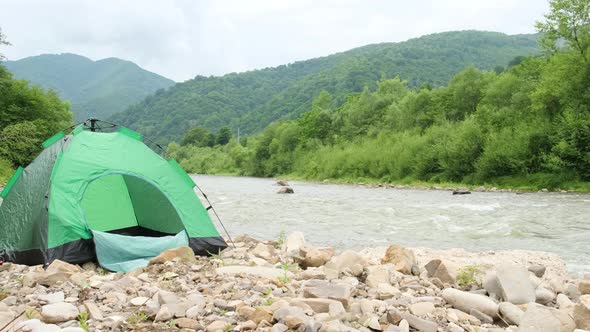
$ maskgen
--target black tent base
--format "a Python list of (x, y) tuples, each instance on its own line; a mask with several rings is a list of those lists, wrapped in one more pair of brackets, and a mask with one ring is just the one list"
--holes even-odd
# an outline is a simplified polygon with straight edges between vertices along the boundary
[[(10, 262), (32, 266), (35, 265), (42, 265), (46, 266), (57, 259), (73, 264), (81, 264), (92, 261), (96, 262), (96, 257), (94, 241), (91, 239), (80, 239), (80, 240), (69, 242), (57, 247), (44, 250), (38, 249), (34, 249), (22, 251), (8, 251), (0, 252), (0, 260)], [(228, 246), (221, 236), (215, 237), (189, 238), (189, 245), (196, 255), (201, 256), (217, 255)], [(112, 233), (135, 236), (142, 236), (157, 237), (170, 235), (138, 227), (133, 227), (114, 231)]]

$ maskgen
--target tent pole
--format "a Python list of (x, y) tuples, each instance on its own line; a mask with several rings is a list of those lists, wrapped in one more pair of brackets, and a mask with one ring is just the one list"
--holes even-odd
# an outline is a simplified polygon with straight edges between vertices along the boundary
[(208, 207), (207, 210), (211, 209), (221, 225), (223, 229), (227, 235), (233, 247), (236, 248), (235, 244), (233, 240), (225, 226), (216, 211), (213, 207), (212, 203), (209, 200), (207, 196), (197, 184), (195, 183), (196, 188), (199, 190), (209, 205), (209, 209)]

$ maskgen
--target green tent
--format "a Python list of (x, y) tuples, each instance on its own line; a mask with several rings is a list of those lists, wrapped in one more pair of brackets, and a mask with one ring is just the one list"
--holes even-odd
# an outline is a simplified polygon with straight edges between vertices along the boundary
[(125, 128), (110, 133), (89, 131), (81, 124), (69, 135), (60, 132), (43, 143), (44, 151), (26, 168), (18, 168), (0, 195), (3, 199), (0, 208), (0, 260), (24, 264), (48, 264), (57, 258), (75, 264), (97, 259), (104, 267), (117, 271), (127, 271), (145, 265), (150, 258), (169, 248), (188, 244), (198, 256), (217, 253), (227, 245), (214, 226), (207, 211), (194, 191), (195, 184), (174, 159), (165, 160), (143, 143), (141, 135)]

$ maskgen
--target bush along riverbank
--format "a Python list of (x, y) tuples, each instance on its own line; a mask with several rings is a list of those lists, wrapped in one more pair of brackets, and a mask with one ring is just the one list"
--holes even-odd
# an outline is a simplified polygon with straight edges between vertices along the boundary
[(211, 257), (195, 257), (189, 247), (172, 249), (153, 259), (147, 267), (127, 273), (108, 273), (89, 262), (79, 267), (56, 260), (46, 269), (4, 263), (0, 268), (0, 279), (3, 289), (0, 295), (0, 328), (9, 325), (11, 331), (223, 331), (405, 331), (525, 332), (590, 330), (590, 279), (575, 280), (567, 276), (564, 265), (556, 255), (538, 252), (500, 252), (470, 253), (460, 250), (437, 251), (428, 249), (409, 249), (393, 245), (388, 248), (336, 252), (331, 248), (315, 247), (305, 241), (301, 233), (296, 232), (278, 241), (261, 241), (245, 235), (235, 238), (236, 246)]

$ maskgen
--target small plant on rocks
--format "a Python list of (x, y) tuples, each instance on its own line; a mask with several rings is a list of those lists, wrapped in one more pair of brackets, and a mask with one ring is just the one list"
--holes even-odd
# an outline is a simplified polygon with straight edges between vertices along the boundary
[(140, 311), (129, 316), (127, 320), (128, 323), (131, 324), (137, 324), (148, 320), (149, 317), (148, 316), (145, 312), (141, 311)]
[(284, 230), (283, 230), (279, 232), (278, 237), (276, 242), (278, 247), (282, 246), (285, 242), (286, 237), (285, 232)]
[(284, 284), (289, 283), (291, 280), (288, 275), (288, 274), (290, 267), (288, 264), (284, 263), (281, 264), (281, 268), (283, 271), (283, 276), (280, 276), (277, 278), (279, 282), (283, 283)]
[(474, 285), (479, 285), (479, 282), (476, 277), (481, 273), (481, 267), (474, 265), (469, 265), (463, 267), (460, 269), (456, 279), (458, 284), (462, 288), (467, 289)]
[(81, 327), (84, 331), (88, 331), (88, 323), (89, 315), (87, 312), (83, 312), (78, 315), (77, 320), (78, 320), (80, 324), (80, 329)]

